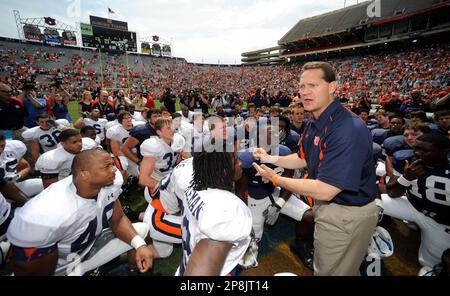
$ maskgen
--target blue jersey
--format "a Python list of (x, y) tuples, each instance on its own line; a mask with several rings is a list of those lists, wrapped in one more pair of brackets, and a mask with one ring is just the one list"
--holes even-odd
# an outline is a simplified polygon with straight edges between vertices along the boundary
[(383, 146), (387, 155), (392, 156), (396, 151), (409, 149), (409, 148), (404, 141), (404, 136), (402, 135), (396, 135), (398, 136), (394, 136), (386, 138), (383, 143)]
[(405, 161), (408, 160), (410, 164), (414, 161), (416, 160), (414, 153), (412, 149), (407, 149), (403, 150), (400, 150), (393, 153), (392, 164), (393, 168), (398, 172), (402, 175), (404, 170)]
[(137, 150), (137, 155), (141, 160), (143, 157), (140, 151), (140, 147), (143, 143), (144, 141), (148, 139), (152, 136), (157, 136), (156, 132), (153, 127), (152, 128), (148, 122), (144, 125), (138, 125), (133, 128), (130, 132), (129, 135), (132, 137), (136, 138), (139, 142), (140, 143), (136, 146)]
[(297, 152), (299, 147), (299, 145), (300, 135), (296, 132), (294, 130), (290, 130), (290, 134), (280, 141), (280, 145), (286, 146), (287, 147), (293, 152)]
[[(247, 149), (244, 151), (239, 153), (238, 157), (241, 162), (243, 173), (247, 174), (248, 180), (248, 190), (251, 197), (255, 199), (262, 199), (268, 196), (274, 192), (275, 186), (269, 181), (264, 179), (258, 174), (256, 170), (253, 166), (253, 161), (259, 165), (261, 164), (259, 160), (258, 161), (253, 158), (252, 150)], [(291, 150), (287, 147), (283, 145), (279, 145), (277, 151), (279, 156), (285, 156), (291, 154)], [(264, 164), (274, 170), (281, 175), (285, 170), (272, 164)], [(276, 155), (276, 153), (271, 153), (272, 155)]]
[(436, 222), (447, 225), (450, 225), (450, 163), (446, 166), (437, 168), (426, 167), (426, 172), (413, 182), (411, 187), (407, 191), (407, 197), (411, 204), (419, 211), (424, 213), (435, 220)]

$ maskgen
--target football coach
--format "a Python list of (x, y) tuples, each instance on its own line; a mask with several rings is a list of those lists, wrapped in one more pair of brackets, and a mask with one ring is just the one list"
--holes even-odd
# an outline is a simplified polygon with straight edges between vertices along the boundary
[(266, 163), (273, 163), (278, 166), (290, 169), (307, 168), (308, 179), (294, 179), (279, 176), (267, 166), (254, 164), (262, 177), (281, 187), (298, 194), (312, 197), (316, 201), (313, 210), (315, 219), (314, 242), (314, 275), (359, 275), (359, 267), (365, 257), (371, 238), (377, 224), (378, 210), (375, 203), (376, 187), (374, 163), (372, 153), (372, 136), (362, 120), (344, 108), (334, 96), (337, 87), (335, 71), (331, 65), (325, 62), (309, 62), (303, 66), (300, 78), (300, 94), (305, 110), (313, 113), (313, 119), (309, 121), (300, 139), (298, 153), (282, 157), (270, 156), (261, 148), (254, 149), (254, 157)]

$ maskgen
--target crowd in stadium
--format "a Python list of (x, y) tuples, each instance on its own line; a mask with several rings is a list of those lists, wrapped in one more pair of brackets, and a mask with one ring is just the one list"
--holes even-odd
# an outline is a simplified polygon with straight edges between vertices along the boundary
[[(317, 271), (314, 262), (314, 200), (307, 196), (298, 198), (290, 192), (262, 179), (252, 165), (257, 157), (246, 150), (252, 145), (260, 147), (260, 132), (267, 138), (276, 133), (281, 155), (301, 154), (304, 131), (315, 119), (307, 109), (299, 77), (305, 63), (297, 62), (271, 66), (236, 66), (191, 64), (182, 59), (116, 55), (85, 50), (62, 49), (2, 42), (0, 49), (0, 178), (0, 239), (9, 239), (11, 246), (8, 255), (16, 274), (65, 274), (69, 259), (61, 257), (78, 250), (81, 254), (100, 232), (94, 228), (66, 244), (63, 233), (73, 231), (70, 225), (63, 225), (55, 237), (32, 237), (32, 233), (44, 232), (48, 226), (35, 223), (45, 211), (32, 216), (36, 206), (46, 206), (42, 192), (52, 198), (69, 186), (67, 177), (71, 175), (78, 192), (96, 187), (99, 201), (109, 195), (126, 200), (130, 187), (140, 187), (148, 203), (146, 211), (140, 214), (126, 207), (122, 210), (130, 221), (124, 222), (122, 217), (105, 210), (112, 229), (121, 240), (132, 239), (131, 244), (137, 250), (138, 266), (130, 264), (130, 272), (149, 269), (148, 257), (165, 258), (171, 255), (174, 244), (181, 244), (184, 239), (179, 205), (162, 195), (189, 187), (181, 181), (186, 167), (227, 163), (226, 159), (202, 158), (196, 154), (205, 144), (221, 139), (232, 143), (231, 151), (241, 151), (235, 157), (242, 165), (241, 178), (225, 176), (222, 185), (206, 177), (206, 171), (193, 177), (194, 189), (204, 188), (207, 182), (224, 188), (236, 181), (231, 191), (246, 202), (259, 205), (243, 209), (235, 205), (244, 218), (248, 210), (254, 221), (242, 218), (236, 240), (244, 246), (230, 250), (239, 254), (237, 262), (226, 262), (217, 274), (229, 274), (237, 265), (245, 269), (257, 266), (258, 250), (265, 224), (274, 225), (280, 212), (297, 220), (295, 238), (290, 248), (309, 269)], [(449, 209), (450, 192), (448, 154), (450, 150), (450, 43), (378, 53), (336, 58), (329, 61), (336, 70), (338, 87), (333, 95), (339, 103), (361, 119), (372, 135), (373, 158), (378, 187), (377, 205), (383, 209), (378, 225), (389, 225), (389, 217), (407, 221), (409, 227), (419, 229), (422, 237), (418, 258), (423, 274), (448, 273), (450, 264)], [(143, 233), (131, 228), (130, 222), (145, 223), (153, 243), (147, 251), (141, 251)], [(111, 176), (86, 178), (89, 164), (96, 169), (115, 171)], [(58, 248), (60, 255), (57, 263), (41, 262), (43, 267), (23, 263), (51, 257)], [(283, 177), (301, 178), (308, 174), (305, 170), (281, 170)], [(392, 241), (388, 241), (379, 252), (381, 258), (391, 255)], [(191, 272), (183, 261), (177, 274)], [(73, 100), (77, 105), (76, 118), (69, 110)], [(25, 205), (25, 210), (14, 214), (11, 199), (15, 207)], [(374, 241), (390, 235), (376, 232)], [(62, 213), (57, 218), (64, 219), (69, 210), (60, 208)], [(225, 229), (215, 239), (220, 241), (226, 233)], [(187, 191), (187, 200), (197, 193)], [(118, 244), (117, 249), (126, 252), (127, 248)], [(217, 170), (207, 172), (217, 177)], [(32, 246), (37, 253), (28, 253)]]

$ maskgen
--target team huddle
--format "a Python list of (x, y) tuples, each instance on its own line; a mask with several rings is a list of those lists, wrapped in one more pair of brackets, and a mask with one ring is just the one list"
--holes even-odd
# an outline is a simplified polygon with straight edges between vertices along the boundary
[[(405, 126), (405, 118), (378, 111), (373, 127), (361, 114), (355, 114), (334, 98), (336, 79), (332, 66), (321, 61), (305, 64), (300, 75), (299, 93), (302, 103), (294, 103), (283, 111), (271, 107), (269, 117), (258, 115), (253, 104), (249, 104), (247, 114), (233, 112), (231, 117), (192, 112), (185, 108), (173, 113), (153, 108), (141, 113), (130, 112), (125, 107), (116, 111), (113, 119), (106, 115), (108, 92), (102, 91), (98, 105), (71, 125), (66, 119), (55, 120), (46, 113), (36, 115), (36, 126), (9, 137), (6, 132), (0, 131), (0, 239), (2, 246), (2, 261), (10, 262), (15, 275), (82, 275), (107, 263), (126, 252), (130, 274), (149, 271), (155, 259), (171, 257), (175, 245), (182, 244), (183, 255), (175, 275), (236, 275), (240, 270), (258, 267), (258, 253), (266, 225), (275, 226), (280, 213), (296, 220), (296, 233), (290, 250), (316, 275), (359, 275), (362, 261), (368, 257), (380, 260), (394, 253), (394, 244), (387, 231), (379, 225), (387, 215), (416, 225), (421, 231), (421, 244), (418, 252), (423, 274), (448, 273), (450, 238), (450, 142), (448, 134), (450, 113), (441, 112), (437, 133), (413, 122)], [(130, 186), (139, 186), (148, 204), (144, 212), (138, 213), (122, 208), (121, 201)], [(0, 92), (11, 93), (8, 85), (0, 84)], [(390, 124), (382, 122), (387, 116)]]

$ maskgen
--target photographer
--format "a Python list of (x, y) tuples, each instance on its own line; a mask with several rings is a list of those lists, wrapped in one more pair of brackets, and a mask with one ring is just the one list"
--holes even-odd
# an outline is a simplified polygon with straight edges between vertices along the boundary
[(208, 100), (198, 87), (194, 89), (194, 90), (190, 92), (189, 97), (189, 104), (188, 106), (190, 111), (194, 111), (198, 109), (201, 109), (203, 114), (208, 114), (209, 110), (210, 104)]
[(34, 80), (29, 81), (24, 81), (23, 86), (18, 98), (22, 100), (26, 107), (28, 111), (28, 116), (25, 118), (24, 125), (29, 128), (36, 126), (36, 121), (35, 123), (36, 116), (44, 112), (46, 107), (46, 103), (45, 99), (41, 98), (38, 99), (36, 93), (36, 84)]
[(175, 95), (170, 88), (166, 88), (164, 93), (160, 100), (161, 103), (162, 101), (164, 105), (171, 114), (175, 113), (176, 111), (175, 105), (176, 101), (176, 97)]
[(129, 99), (125, 97), (125, 94), (123, 90), (119, 90), (115, 96), (113, 103), (116, 110), (118, 106), (123, 105), (127, 108), (129, 107), (130, 103)]
[(72, 123), (72, 119), (69, 113), (68, 108), (69, 101), (70, 95), (67, 91), (62, 85), (62, 78), (57, 77), (55, 83), (52, 88), (52, 91), (50, 97), (50, 102), (51, 110), (56, 120), (57, 119), (65, 119)]

